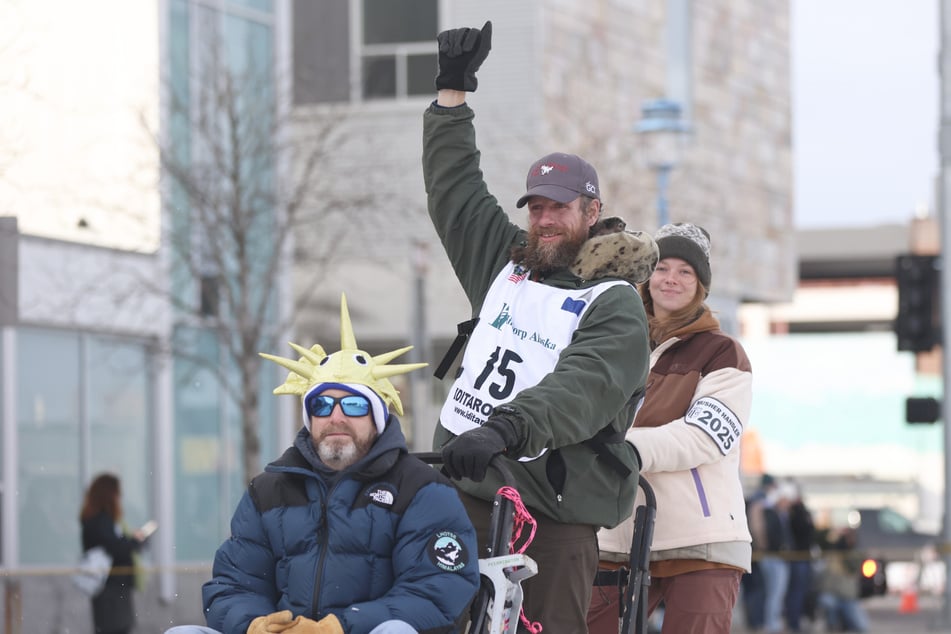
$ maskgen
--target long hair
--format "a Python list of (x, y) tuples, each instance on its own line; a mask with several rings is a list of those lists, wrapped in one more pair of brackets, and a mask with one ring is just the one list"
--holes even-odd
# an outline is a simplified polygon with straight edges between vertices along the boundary
[(700, 318), (709, 309), (704, 302), (707, 295), (707, 289), (698, 280), (695, 294), (690, 303), (682, 309), (672, 313), (664, 318), (655, 317), (653, 300), (650, 294), (649, 280), (640, 285), (639, 290), (648, 318), (649, 333), (652, 347), (665, 341), (670, 335)]
[(122, 516), (120, 497), (120, 481), (116, 475), (109, 473), (104, 473), (95, 477), (85, 493), (84, 500), (80, 516), (80, 520), (84, 521), (100, 513), (105, 512), (115, 521), (119, 521)]

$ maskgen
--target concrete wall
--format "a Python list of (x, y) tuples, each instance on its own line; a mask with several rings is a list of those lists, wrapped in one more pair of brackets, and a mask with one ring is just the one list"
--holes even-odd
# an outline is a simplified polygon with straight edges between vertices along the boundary
[(133, 334), (144, 336), (163, 336), (169, 331), (170, 311), (167, 294), (162, 288), (163, 277), (158, 257), (82, 244), (20, 235), (19, 319), (21, 323)]

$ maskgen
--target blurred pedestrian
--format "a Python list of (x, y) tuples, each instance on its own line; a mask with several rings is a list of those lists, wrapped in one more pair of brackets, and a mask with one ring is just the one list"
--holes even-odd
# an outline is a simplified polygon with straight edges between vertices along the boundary
[(789, 510), (796, 492), (794, 487), (789, 481), (781, 481), (767, 498), (764, 512), (766, 535), (766, 549), (759, 561), (763, 577), (765, 594), (764, 603), (764, 629), (767, 634), (775, 634), (783, 630), (783, 614), (784, 602), (790, 574), (789, 559), (792, 541)]
[(785, 617), (788, 628), (792, 633), (801, 631), (801, 621), (808, 597), (813, 590), (813, 550), (816, 545), (816, 533), (812, 515), (802, 497), (801, 488), (794, 483), (795, 493), (788, 512), (791, 537), (791, 550), (789, 564), (789, 581), (785, 598)]
[[(696, 224), (678, 223), (662, 226), (655, 235), (661, 258), (649, 280), (639, 287), (648, 315), (652, 351), (647, 390), (626, 437), (638, 453), (642, 475), (655, 491), (657, 506), (651, 556), (647, 609), (651, 613), (664, 602), (662, 633), (728, 634), (742, 574), (750, 569), (751, 543), (739, 470), (740, 437), (749, 417), (752, 398), (752, 366), (739, 342), (720, 330), (718, 322), (705, 302), (711, 284), (710, 235)], [(617, 634), (618, 605), (624, 584), (611, 579), (620, 563), (628, 561), (633, 523), (630, 519), (614, 530), (600, 530), (601, 578), (609, 583), (596, 587), (587, 619), (591, 634)]]
[(82, 545), (84, 552), (96, 547), (103, 547), (112, 558), (112, 567), (103, 590), (91, 600), (95, 634), (127, 634), (132, 632), (136, 621), (133, 594), (136, 583), (136, 563), (135, 553), (141, 549), (146, 537), (139, 531), (128, 534), (123, 519), (120, 479), (115, 474), (104, 473), (95, 477), (85, 492), (80, 517), (82, 533)]
[(741, 581), (742, 599), (746, 629), (752, 632), (761, 631), (765, 623), (765, 586), (759, 560), (766, 549), (765, 507), (770, 493), (777, 485), (774, 477), (768, 473), (762, 473), (758, 487), (746, 499), (746, 510), (752, 541), (752, 559), (750, 573), (744, 574)]
[(862, 555), (856, 551), (856, 535), (854, 529), (845, 528), (838, 531), (830, 531), (824, 551), (824, 568), (820, 575), (818, 605), (819, 611), (825, 619), (827, 632), (868, 632), (868, 617), (859, 599), (859, 575), (863, 559)]
[(170, 634), (266, 634), (273, 631), (288, 634), (399, 634), (417, 632), (453, 632), (480, 584), (475, 532), (453, 486), (440, 472), (409, 455), (399, 421), (391, 411), (402, 415), (400, 396), (388, 377), (404, 374), (425, 364), (387, 365), (409, 347), (374, 356), (358, 349), (344, 297), (341, 301), (341, 350), (327, 355), (319, 344), (308, 349), (291, 343), (300, 359), (261, 355), (291, 371), (274, 393), (300, 396), (303, 424), (291, 447), (252, 480), (233, 514), (230, 537), (216, 551), (211, 579), (201, 589), (207, 627), (185, 624), (166, 631)]

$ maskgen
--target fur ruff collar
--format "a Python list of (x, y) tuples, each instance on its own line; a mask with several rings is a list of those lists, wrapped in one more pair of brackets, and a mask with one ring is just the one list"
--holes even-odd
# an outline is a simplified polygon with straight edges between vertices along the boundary
[(606, 277), (619, 277), (635, 285), (648, 281), (659, 259), (659, 250), (651, 235), (641, 231), (627, 231), (625, 221), (615, 216), (598, 221), (592, 228), (591, 236), (582, 247), (570, 271), (577, 276), (585, 280), (595, 280)]

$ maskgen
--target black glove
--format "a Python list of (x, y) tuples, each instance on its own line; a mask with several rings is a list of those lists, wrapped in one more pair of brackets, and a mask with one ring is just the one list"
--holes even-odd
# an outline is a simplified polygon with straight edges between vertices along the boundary
[(446, 472), (454, 479), (469, 479), (475, 482), (484, 481), (489, 463), (497, 455), (515, 449), (521, 444), (518, 423), (514, 417), (498, 414), (492, 414), (483, 426), (466, 432), (449, 441), (442, 449), (442, 458)]
[(491, 50), (492, 21), (487, 21), (481, 30), (474, 28), (461, 28), (444, 31), (438, 34), (438, 73), (435, 80), (436, 89), (452, 89), (462, 91), (475, 92), (478, 82), (475, 74)]

